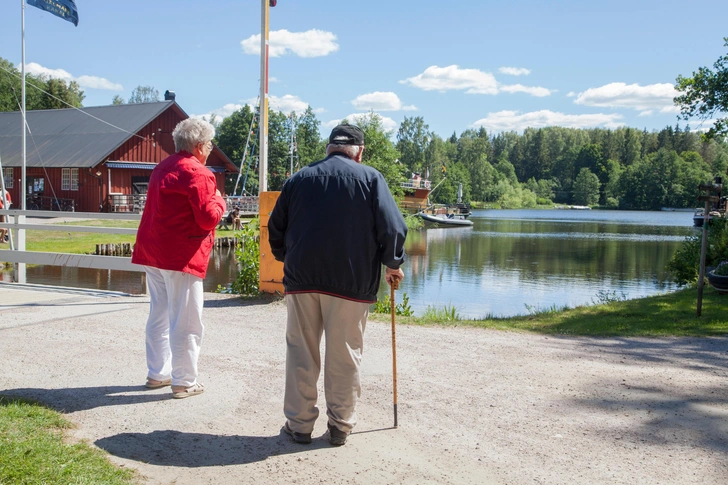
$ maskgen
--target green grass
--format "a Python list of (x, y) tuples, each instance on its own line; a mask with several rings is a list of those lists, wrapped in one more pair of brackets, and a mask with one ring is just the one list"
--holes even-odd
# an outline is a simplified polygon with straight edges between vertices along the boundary
[[(535, 311), (528, 315), (505, 318), (489, 317), (481, 319), (468, 320), (447, 318), (452, 312), (448, 310), (427, 312), (423, 317), (398, 317), (397, 322), (407, 324), (428, 325), (467, 326), (502, 330), (531, 332), (547, 334), (585, 336), (655, 337), (674, 336), (712, 336), (728, 334), (728, 295), (722, 295), (707, 285), (704, 290), (701, 318), (696, 316), (697, 289), (691, 288), (667, 294), (633, 300), (613, 301), (603, 304), (566, 309), (550, 308), (543, 311)], [(382, 314), (379, 319), (386, 318)]]
[(64, 443), (64, 431), (72, 425), (58, 413), (33, 402), (9, 398), (0, 396), (0, 484), (106, 484), (111, 485), (136, 483), (134, 471), (117, 468), (106, 457), (104, 452), (85, 443), (70, 444)]
[[(31, 251), (65, 253), (78, 254), (95, 254), (96, 244), (109, 244), (134, 243), (136, 239), (135, 235), (120, 235), (97, 233), (70, 232), (60, 229), (56, 231), (45, 230), (41, 231), (30, 230), (26, 231), (26, 250)], [(87, 220), (56, 224), (52, 225), (61, 228), (65, 225), (77, 226), (137, 228), (139, 221), (115, 220)], [(227, 230), (216, 230), (216, 237), (232, 237), (237, 231)], [(0, 243), (0, 249), (9, 249), (9, 243)]]

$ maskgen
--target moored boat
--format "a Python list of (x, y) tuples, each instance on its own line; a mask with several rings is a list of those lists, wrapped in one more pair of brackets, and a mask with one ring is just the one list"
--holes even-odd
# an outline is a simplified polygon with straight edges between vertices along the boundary
[(449, 214), (444, 213), (436, 214), (430, 214), (423, 212), (417, 213), (420, 218), (427, 223), (445, 227), (464, 227), (473, 226), (473, 222), (465, 218), (466, 216), (451, 213)]

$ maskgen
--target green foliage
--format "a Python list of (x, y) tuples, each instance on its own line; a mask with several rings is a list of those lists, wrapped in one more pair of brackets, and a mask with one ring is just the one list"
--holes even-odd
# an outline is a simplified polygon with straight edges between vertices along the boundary
[[(710, 119), (719, 114), (728, 112), (728, 54), (719, 57), (713, 66), (715, 71), (705, 67), (700, 67), (697, 72), (693, 72), (691, 77), (677, 76), (675, 89), (682, 93), (673, 100), (680, 107), (682, 118), (686, 120), (696, 117), (702, 120)], [(728, 135), (728, 117), (725, 116), (721, 118), (716, 118), (714, 124), (705, 135), (708, 140), (718, 136)], [(728, 37), (724, 37), (724, 45), (728, 48)]]
[[(703, 310), (701, 318), (695, 316), (696, 293), (692, 288), (656, 296), (571, 308), (552, 306), (544, 310), (528, 306), (529, 314), (507, 318), (490, 315), (482, 318), (445, 321), (438, 322), (443, 324), (497, 329), (507, 331), (524, 331), (550, 335), (645, 337), (690, 336), (723, 336), (728, 334), (728, 298), (708, 286), (703, 295)], [(423, 317), (406, 317), (400, 323), (428, 325), (434, 322)]]
[(236, 278), (232, 283), (230, 288), (232, 293), (246, 295), (256, 295), (259, 291), (260, 265), (260, 242), (259, 219), (257, 217), (243, 227), (239, 234), (242, 240), (242, 244), (236, 249), (235, 253), (239, 266), (240, 270)]
[(598, 305), (603, 304), (607, 304), (627, 300), (626, 294), (622, 292), (618, 295), (616, 291), (603, 290), (599, 290), (596, 295), (596, 299), (592, 299), (593, 304)]
[(599, 178), (591, 172), (589, 168), (585, 167), (580, 170), (574, 184), (574, 202), (578, 205), (594, 205), (598, 203), (599, 199)]
[(133, 89), (130, 97), (128, 101), (129, 104), (156, 102), (160, 101), (159, 100), (159, 93), (157, 89), (151, 86), (144, 86), (140, 85)]
[(529, 316), (538, 316), (553, 315), (568, 310), (568, 306), (564, 306), (560, 307), (553, 303), (551, 306), (544, 308), (527, 304), (524, 304)]
[(72, 426), (60, 414), (36, 403), (0, 396), (0, 458), (0, 484), (100, 484), (119, 485), (136, 483), (134, 472), (116, 467), (110, 463), (102, 451), (83, 442), (75, 444), (64, 443), (63, 431)]
[[(82, 102), (85, 97), (84, 93), (76, 81), (67, 82), (61, 79), (51, 77), (44, 75), (38, 75), (26, 74), (26, 110), (55, 109), (72, 107), (82, 107)], [(20, 111), (22, 84), (22, 76), (19, 70), (10, 62), (0, 57), (0, 112)]]
[(421, 318), (428, 321), (441, 322), (451, 322), (460, 320), (460, 315), (455, 306), (450, 304), (440, 308), (428, 305)]
[(502, 180), (496, 185), (496, 190), (499, 195), (496, 204), (503, 209), (511, 209), (532, 208), (537, 206), (537, 199), (535, 194), (526, 188), (522, 188), (520, 184), (518, 184), (514, 187), (506, 180)]
[[(395, 304), (395, 315), (406, 316), (412, 316), (414, 312), (409, 304), (409, 298), (406, 292), (402, 294), (402, 302)], [(388, 294), (384, 300), (378, 300), (374, 305), (372, 312), (374, 313), (391, 314), (391, 302)]]
[[(696, 282), (699, 275), (699, 268), (702, 236), (702, 232), (699, 234), (688, 236), (667, 264), (667, 268), (672, 274), (677, 284), (682, 286)], [(728, 219), (722, 218), (711, 219), (708, 229), (708, 241), (706, 257), (706, 267), (717, 267), (722, 261), (728, 261)]]
[(407, 225), (408, 231), (412, 231), (422, 229), (424, 226), (424, 222), (421, 217), (415, 214), (403, 214), (404, 219)]
[[(406, 179), (404, 173), (405, 168), (398, 162), (400, 155), (391, 140), (393, 133), (384, 129), (381, 117), (372, 111), (364, 115), (357, 116), (352, 122), (364, 131), (365, 141), (365, 149), (361, 163), (371, 166), (379, 171), (384, 177), (393, 196), (400, 197), (404, 194), (400, 184)], [(349, 120), (342, 120), (346, 124)]]
[(658, 210), (662, 207), (693, 207), (698, 195), (698, 185), (711, 180), (711, 173), (709, 168), (698, 154), (693, 152), (684, 152), (688, 160), (679, 156), (676, 151), (663, 148), (630, 166), (626, 168), (620, 176), (618, 192), (621, 203), (620, 207), (627, 209), (643, 209)]
[(432, 137), (429, 127), (421, 116), (415, 117), (409, 117), (405, 116), (398, 130), (396, 148), (401, 153), (400, 161), (412, 172), (417, 172), (423, 175), (431, 168), (427, 163), (426, 152), (428, 144)]
[(728, 276), (728, 261), (723, 261), (713, 270), (713, 274), (721, 276)]

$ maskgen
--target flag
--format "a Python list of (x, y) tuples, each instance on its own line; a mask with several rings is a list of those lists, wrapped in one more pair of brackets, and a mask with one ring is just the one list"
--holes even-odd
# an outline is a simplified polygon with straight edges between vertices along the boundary
[(48, 12), (72, 23), (76, 26), (78, 25), (78, 12), (74, 0), (27, 0), (28, 5), (34, 6), (40, 9)]

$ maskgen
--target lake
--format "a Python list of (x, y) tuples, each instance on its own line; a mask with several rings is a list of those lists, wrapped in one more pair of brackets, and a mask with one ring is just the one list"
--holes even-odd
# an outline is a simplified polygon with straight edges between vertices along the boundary
[[(461, 317), (476, 318), (488, 315), (511, 316), (556, 307), (583, 305), (598, 301), (600, 295), (634, 298), (676, 290), (664, 266), (687, 235), (695, 233), (690, 212), (599, 211), (593, 210), (474, 210), (471, 219), (475, 225), (468, 228), (434, 228), (410, 233), (407, 240), (408, 261), (403, 267), (405, 277), (397, 294), (397, 302), (405, 292), (416, 315), (420, 315), (428, 307), (454, 306)], [(39, 266), (27, 268), (27, 282), (32, 283), (80, 287), (138, 293), (143, 291), (143, 275), (118, 271)], [(206, 291), (214, 291), (219, 284), (226, 285), (234, 278), (236, 270), (233, 250), (222, 249), (213, 253), (204, 286)], [(382, 299), (390, 292), (383, 281), (379, 294)], [(9, 272), (4, 272), (3, 279), (10, 280)]]

